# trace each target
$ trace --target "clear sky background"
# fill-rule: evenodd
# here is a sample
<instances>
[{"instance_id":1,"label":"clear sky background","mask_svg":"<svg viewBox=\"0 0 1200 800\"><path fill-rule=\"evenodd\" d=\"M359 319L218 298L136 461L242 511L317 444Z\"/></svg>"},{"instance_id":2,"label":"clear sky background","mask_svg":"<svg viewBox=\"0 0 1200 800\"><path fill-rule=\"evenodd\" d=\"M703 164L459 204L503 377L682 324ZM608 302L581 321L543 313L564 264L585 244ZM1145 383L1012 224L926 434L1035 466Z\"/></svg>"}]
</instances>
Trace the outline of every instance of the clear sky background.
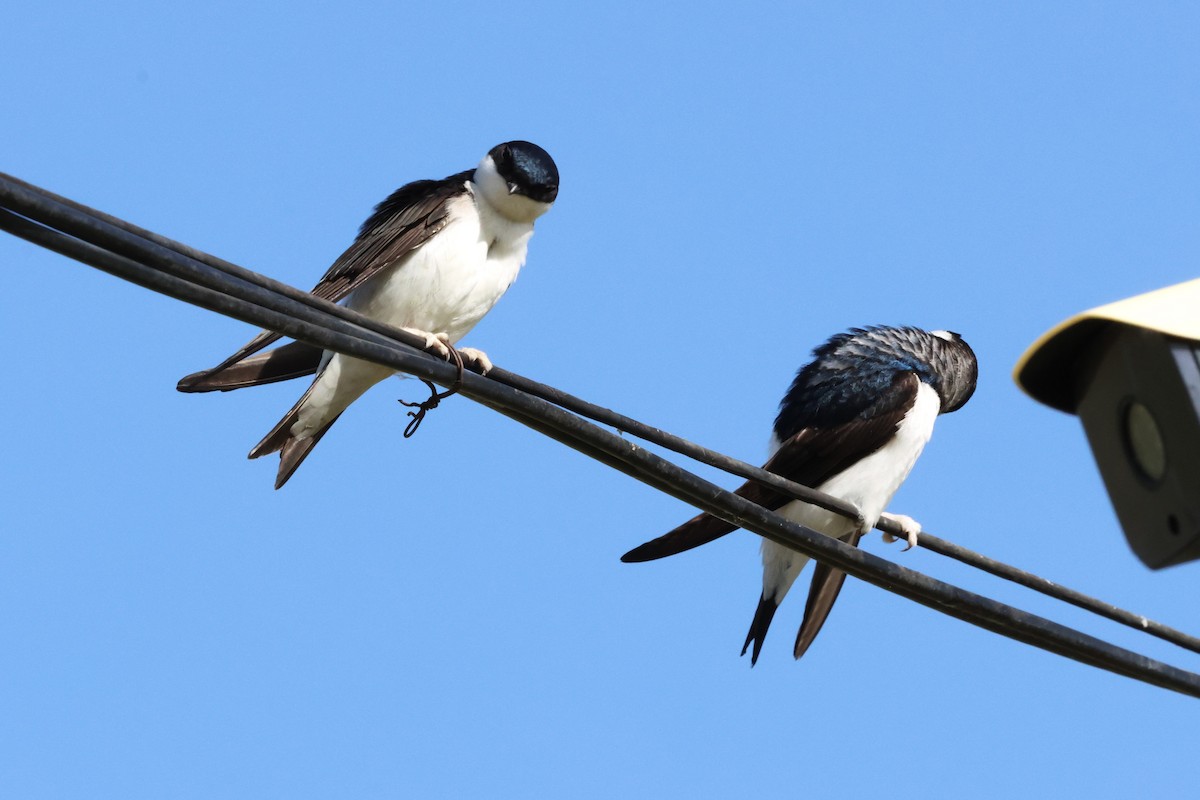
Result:
<instances>
[{"instance_id":1,"label":"clear sky background","mask_svg":"<svg viewBox=\"0 0 1200 800\"><path fill-rule=\"evenodd\" d=\"M238 3L189 8L135 3L11 4L0 29L1 170L307 289L349 242L372 206L404 182L469 169L495 143L525 137L551 151L563 176L558 204L539 223L521 279L464 343L485 349L497 363L750 461L761 462L779 397L817 343L854 324L908 324L961 331L980 357L979 392L962 411L946 418L892 508L945 537L1195 633L1200 564L1151 574L1127 550L1076 419L1034 404L1011 383L1014 361L1041 332L1079 310L1197 276L1200 257L1200 12L1192 3L818 4L381 4ZM9 359L0 394L3 533L0 537L0 796L17 798L628 797L1161 797L1194 794L1200 711L1196 701L1028 648L852 580L818 642L799 664L790 657L804 590L783 605L756 669L737 656L761 588L756 536L740 533L666 562L623 566L619 554L691 516L690 508L460 397L440 407L410 441L397 399L425 396L416 381L386 381L347 412L283 491L271 490L276 461L244 456L304 389L298 382L224 395L179 395L175 380L224 357L255 331L0 234L0 264L8 288L0 319ZM908 565L1194 670L1199 658L919 551L902 554L871 536L864 546Z\"/></svg>"}]
</instances>

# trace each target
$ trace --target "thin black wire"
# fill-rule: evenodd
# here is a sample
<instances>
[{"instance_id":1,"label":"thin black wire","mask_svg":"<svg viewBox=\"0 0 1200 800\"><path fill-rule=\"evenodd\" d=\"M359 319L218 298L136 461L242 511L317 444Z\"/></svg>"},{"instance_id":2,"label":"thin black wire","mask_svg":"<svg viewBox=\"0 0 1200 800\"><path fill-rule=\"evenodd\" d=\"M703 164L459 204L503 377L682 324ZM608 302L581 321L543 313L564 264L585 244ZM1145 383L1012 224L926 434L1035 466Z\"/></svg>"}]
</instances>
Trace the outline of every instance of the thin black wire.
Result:
<instances>
[{"instance_id":1,"label":"thin black wire","mask_svg":"<svg viewBox=\"0 0 1200 800\"><path fill-rule=\"evenodd\" d=\"M744 461L738 460L562 391L495 366L487 377L541 398L573 412L740 477L767 485L793 498L807 502L861 523L863 518L853 504L783 478ZM424 343L420 337L382 324L349 309L168 238L0 172L0 181L75 211L232 276L267 289L367 329L420 349ZM921 548L960 562L1200 654L1200 638L1093 597L922 531L917 538ZM882 517L874 527L902 539L905 532L895 523Z\"/></svg>"},{"instance_id":2,"label":"thin black wire","mask_svg":"<svg viewBox=\"0 0 1200 800\"><path fill-rule=\"evenodd\" d=\"M714 485L649 452L525 392L467 372L463 377L462 394L665 492L739 526L810 555L863 580L989 630L1100 668L1200 698L1200 676L1115 646L1091 636L910 570L791 522ZM30 198L6 181L0 180L0 203L22 216L0 211L0 228L146 287L310 343L449 385L458 375L456 368L384 335L248 282L239 280L187 256L103 223L82 213L38 197ZM102 240L119 240L119 249L99 245Z\"/></svg>"}]
</instances>

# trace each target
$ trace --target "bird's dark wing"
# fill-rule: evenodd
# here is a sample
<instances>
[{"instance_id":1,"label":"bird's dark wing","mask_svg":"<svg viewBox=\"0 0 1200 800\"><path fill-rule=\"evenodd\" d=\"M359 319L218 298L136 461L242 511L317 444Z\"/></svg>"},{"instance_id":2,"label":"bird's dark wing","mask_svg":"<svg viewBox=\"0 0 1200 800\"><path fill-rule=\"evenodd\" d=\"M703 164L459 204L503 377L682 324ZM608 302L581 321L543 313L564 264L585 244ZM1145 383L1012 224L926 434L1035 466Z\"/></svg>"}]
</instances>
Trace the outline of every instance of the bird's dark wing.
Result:
<instances>
[{"instance_id":1,"label":"bird's dark wing","mask_svg":"<svg viewBox=\"0 0 1200 800\"><path fill-rule=\"evenodd\" d=\"M281 381L312 374L318 369L323 353L321 348L299 341L286 344L266 352L247 356L242 354L254 352L253 342L229 360L211 369L189 375L179 381L177 387L179 391L192 393L216 391L227 391Z\"/></svg>"},{"instance_id":2,"label":"bird's dark wing","mask_svg":"<svg viewBox=\"0 0 1200 800\"><path fill-rule=\"evenodd\" d=\"M866 417L857 417L845 423L821 428L804 428L783 443L763 468L805 486L815 488L881 448L893 438L900 423L915 401L920 380L912 373L899 373L887 391L892 395L886 409ZM734 525L704 512L664 535L641 545L622 556L622 562L638 562L652 560L676 554L710 542L736 529ZM735 494L773 511L790 502L791 498L759 483L748 481L736 490Z\"/></svg>"},{"instance_id":3,"label":"bird's dark wing","mask_svg":"<svg viewBox=\"0 0 1200 800\"><path fill-rule=\"evenodd\" d=\"M467 192L467 183L474 171L468 170L441 180L423 180L406 184L379 204L361 228L356 240L333 264L310 293L332 302L338 302L382 270L398 262L423 245L444 227L448 219L448 201ZM311 369L299 372L294 360L298 353L294 351L274 364L290 362L287 369L268 370L261 381L248 382L247 378L255 370L242 370L233 375L225 375L231 368L282 338L282 334L265 330L235 353L213 368L186 376L178 384L177 389L185 392L224 391L313 373L319 363L320 351L316 347L317 357L315 361L306 353L305 369L311 360Z\"/></svg>"},{"instance_id":4,"label":"bird's dark wing","mask_svg":"<svg viewBox=\"0 0 1200 800\"><path fill-rule=\"evenodd\" d=\"M402 187L377 206L373 214L364 223L356 240L333 264L310 293L334 302L342 299L381 270L397 262L421 246L444 227L448 219L448 200L467 192L467 181L472 177L473 169L439 180L425 180L413 182Z\"/></svg>"}]
</instances>

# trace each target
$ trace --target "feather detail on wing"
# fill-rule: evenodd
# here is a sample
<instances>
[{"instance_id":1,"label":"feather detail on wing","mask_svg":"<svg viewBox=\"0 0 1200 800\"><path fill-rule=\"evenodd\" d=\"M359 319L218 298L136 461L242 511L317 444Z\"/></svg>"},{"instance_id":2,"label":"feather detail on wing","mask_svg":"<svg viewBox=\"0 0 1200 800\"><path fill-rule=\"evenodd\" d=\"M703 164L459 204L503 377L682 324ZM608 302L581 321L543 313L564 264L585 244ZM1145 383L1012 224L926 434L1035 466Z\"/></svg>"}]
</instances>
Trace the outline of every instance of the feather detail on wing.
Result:
<instances>
[{"instance_id":1,"label":"feather detail on wing","mask_svg":"<svg viewBox=\"0 0 1200 800\"><path fill-rule=\"evenodd\" d=\"M267 352L245 357L241 351L225 363L214 368L189 375L179 381L178 391L193 393L217 391L227 391L281 381L313 374L318 369L323 351L318 347L302 342L291 342Z\"/></svg>"},{"instance_id":2,"label":"feather detail on wing","mask_svg":"<svg viewBox=\"0 0 1200 800\"><path fill-rule=\"evenodd\" d=\"M416 181L403 186L376 207L374 212L363 225L355 241L331 266L310 293L331 302L339 302L380 271L399 262L424 244L444 227L448 219L447 201L466 192L473 169L439 180ZM176 387L182 392L224 391L283 380L313 373L317 365L307 371L272 369L265 371L261 380L246 380L260 366L259 361L238 374L242 377L227 378L223 373L240 367L245 360L282 338L282 334L265 330L217 366L186 376ZM310 345L302 345L317 351L319 360L320 349ZM296 351L290 351L285 359L297 356Z\"/></svg>"},{"instance_id":3,"label":"feather detail on wing","mask_svg":"<svg viewBox=\"0 0 1200 800\"><path fill-rule=\"evenodd\" d=\"M782 444L763 468L806 487L817 488L836 475L878 450L890 441L915 399L919 382L911 373L898 376L890 391L900 393L888 410L865 418L857 417L841 424L820 428L814 427L802 429ZM623 555L621 561L642 562L670 556L710 542L734 530L738 527L704 512L664 535L641 545ZM790 497L753 481L748 481L736 490L735 494L774 512L791 501Z\"/></svg>"}]
</instances>

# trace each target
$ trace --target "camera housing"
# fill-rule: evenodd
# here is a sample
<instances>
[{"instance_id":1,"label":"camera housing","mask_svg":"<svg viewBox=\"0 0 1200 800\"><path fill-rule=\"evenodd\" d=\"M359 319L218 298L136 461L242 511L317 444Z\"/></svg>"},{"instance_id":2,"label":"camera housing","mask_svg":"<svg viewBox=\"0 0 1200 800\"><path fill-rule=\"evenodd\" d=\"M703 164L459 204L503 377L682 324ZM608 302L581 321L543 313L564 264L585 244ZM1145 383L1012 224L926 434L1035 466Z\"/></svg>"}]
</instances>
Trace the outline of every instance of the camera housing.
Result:
<instances>
[{"instance_id":1,"label":"camera housing","mask_svg":"<svg viewBox=\"0 0 1200 800\"><path fill-rule=\"evenodd\" d=\"M1109 495L1129 545L1144 565L1156 569L1200 558L1200 283L1200 279L1094 309L1064 322L1040 338L1019 361L1014 376L1018 384L1035 399L1080 418Z\"/></svg>"}]
</instances>

